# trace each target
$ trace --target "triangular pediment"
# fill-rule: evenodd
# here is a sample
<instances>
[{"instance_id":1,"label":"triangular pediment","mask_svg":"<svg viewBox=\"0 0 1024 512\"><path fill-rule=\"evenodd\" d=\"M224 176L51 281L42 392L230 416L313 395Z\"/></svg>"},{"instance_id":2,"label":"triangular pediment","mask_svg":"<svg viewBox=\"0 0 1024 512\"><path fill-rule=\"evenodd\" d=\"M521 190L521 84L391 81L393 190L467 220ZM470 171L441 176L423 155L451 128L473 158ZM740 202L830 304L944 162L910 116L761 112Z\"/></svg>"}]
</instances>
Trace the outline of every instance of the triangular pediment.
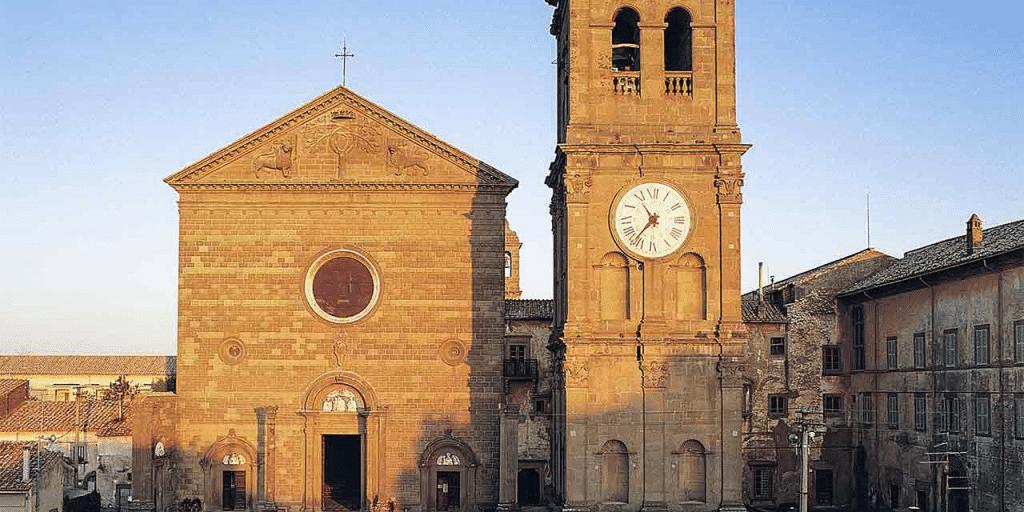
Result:
<instances>
[{"instance_id":1,"label":"triangular pediment","mask_svg":"<svg viewBox=\"0 0 1024 512\"><path fill-rule=\"evenodd\" d=\"M175 189L243 187L300 189L305 188L343 188L372 186L465 187L480 187L507 192L519 185L517 181L343 87L338 87L171 176L164 180Z\"/></svg>"}]
</instances>

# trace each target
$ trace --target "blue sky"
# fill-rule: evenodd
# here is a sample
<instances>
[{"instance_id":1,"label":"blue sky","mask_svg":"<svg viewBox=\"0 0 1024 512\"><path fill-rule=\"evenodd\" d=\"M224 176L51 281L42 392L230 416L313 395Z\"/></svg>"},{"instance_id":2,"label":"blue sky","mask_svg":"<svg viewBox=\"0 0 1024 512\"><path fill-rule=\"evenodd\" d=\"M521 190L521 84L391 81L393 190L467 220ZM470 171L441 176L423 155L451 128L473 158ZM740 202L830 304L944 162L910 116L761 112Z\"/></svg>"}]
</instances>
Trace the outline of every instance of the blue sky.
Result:
<instances>
[{"instance_id":1,"label":"blue sky","mask_svg":"<svg viewBox=\"0 0 1024 512\"><path fill-rule=\"evenodd\" d=\"M543 185L554 142L554 41L548 33L551 9L543 0L319 1L262 2L114 1L0 2L0 348L0 352L174 353L176 316L177 228L176 195L162 179L339 84L342 64L333 56L345 38L356 57L349 62L349 88L520 180L522 186L509 197L509 220L524 242L524 290L528 298L551 297L548 191ZM977 211L988 227L1024 217L1020 199L1024 161L1020 152L1024 95L1024 8L1019 2L982 0L970 4L913 0L826 2L819 0L739 0L737 21L739 118L745 141L755 145L744 160L743 288L754 288L758 261L779 279L866 247L865 195L871 196L871 245L892 255L961 233L970 214Z\"/></svg>"}]
</instances>

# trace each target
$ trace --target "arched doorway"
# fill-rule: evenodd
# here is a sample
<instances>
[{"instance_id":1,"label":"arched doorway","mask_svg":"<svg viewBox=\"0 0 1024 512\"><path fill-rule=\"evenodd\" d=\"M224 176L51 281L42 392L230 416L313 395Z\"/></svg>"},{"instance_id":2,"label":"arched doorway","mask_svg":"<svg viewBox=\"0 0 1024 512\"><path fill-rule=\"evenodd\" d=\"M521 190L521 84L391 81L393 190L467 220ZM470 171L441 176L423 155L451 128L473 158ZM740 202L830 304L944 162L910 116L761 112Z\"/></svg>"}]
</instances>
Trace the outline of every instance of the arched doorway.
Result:
<instances>
[{"instance_id":1,"label":"arched doorway","mask_svg":"<svg viewBox=\"0 0 1024 512\"><path fill-rule=\"evenodd\" d=\"M371 387L356 375L350 372L337 371L322 375L307 388L300 414L305 418L305 457L304 479L306 487L304 505L306 509L330 511L365 510L368 498L377 495L384 468L381 456L384 448L380 446L383 424L379 413L375 411L376 399Z\"/></svg>"},{"instance_id":2,"label":"arched doorway","mask_svg":"<svg viewBox=\"0 0 1024 512\"><path fill-rule=\"evenodd\" d=\"M540 475L536 469L526 468L519 471L518 476L518 504L522 506L531 506L540 505L541 499L541 492Z\"/></svg>"},{"instance_id":3,"label":"arched doorway","mask_svg":"<svg viewBox=\"0 0 1024 512\"><path fill-rule=\"evenodd\" d=\"M454 512L475 509L475 485L477 464L475 454L467 444L453 437L448 436L434 441L424 450L420 460L421 486L421 501L424 505L423 510L427 512Z\"/></svg>"},{"instance_id":4,"label":"arched doorway","mask_svg":"<svg viewBox=\"0 0 1024 512\"><path fill-rule=\"evenodd\" d=\"M227 437L219 439L206 452L201 462L203 468L206 485L205 500L212 508L227 511L243 511L252 509L256 480L256 451L249 442L237 436L232 429Z\"/></svg>"}]
</instances>

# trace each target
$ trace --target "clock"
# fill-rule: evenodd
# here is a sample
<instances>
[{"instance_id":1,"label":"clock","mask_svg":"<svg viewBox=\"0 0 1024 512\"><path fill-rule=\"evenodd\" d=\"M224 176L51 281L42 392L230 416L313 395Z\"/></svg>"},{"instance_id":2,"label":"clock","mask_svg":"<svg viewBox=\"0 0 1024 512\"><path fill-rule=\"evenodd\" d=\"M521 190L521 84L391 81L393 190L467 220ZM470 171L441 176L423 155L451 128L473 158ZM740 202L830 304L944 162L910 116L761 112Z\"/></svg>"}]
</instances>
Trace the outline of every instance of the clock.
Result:
<instances>
[{"instance_id":1,"label":"clock","mask_svg":"<svg viewBox=\"0 0 1024 512\"><path fill-rule=\"evenodd\" d=\"M620 247L639 257L650 259L661 258L672 254L682 246L689 236L693 220L689 206L681 192L669 185L658 182L645 182L633 186L619 194L611 212L612 229Z\"/></svg>"}]
</instances>

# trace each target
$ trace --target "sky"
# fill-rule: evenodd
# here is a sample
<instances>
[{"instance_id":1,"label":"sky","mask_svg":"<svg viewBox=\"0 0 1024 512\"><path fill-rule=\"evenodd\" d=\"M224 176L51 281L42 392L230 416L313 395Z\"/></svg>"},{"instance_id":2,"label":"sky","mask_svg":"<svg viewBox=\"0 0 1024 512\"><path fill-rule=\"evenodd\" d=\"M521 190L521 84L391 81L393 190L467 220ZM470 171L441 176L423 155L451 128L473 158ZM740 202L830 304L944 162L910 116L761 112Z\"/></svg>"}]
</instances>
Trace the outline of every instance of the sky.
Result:
<instances>
[{"instance_id":1,"label":"sky","mask_svg":"<svg viewBox=\"0 0 1024 512\"><path fill-rule=\"evenodd\" d=\"M348 61L348 88L520 180L520 187L509 196L508 219L521 238L524 298L551 298L549 191L543 184L555 142L555 42L548 32L552 9L542 0L149 1L0 1L0 353L174 353L176 335L177 197L161 180L341 83L342 62L334 57L344 40L355 57ZM966 8L961 2L910 0L823 1L819 0L738 0L737 5L738 118L745 142L755 144L744 158L742 255L744 291L756 288L758 261L778 280L868 247L867 209L870 203L870 246L892 255L963 233L970 213L977 213L988 227L1023 218L1024 159L1020 152L1024 111L1024 3L1014 0L978 0Z\"/></svg>"}]
</instances>

